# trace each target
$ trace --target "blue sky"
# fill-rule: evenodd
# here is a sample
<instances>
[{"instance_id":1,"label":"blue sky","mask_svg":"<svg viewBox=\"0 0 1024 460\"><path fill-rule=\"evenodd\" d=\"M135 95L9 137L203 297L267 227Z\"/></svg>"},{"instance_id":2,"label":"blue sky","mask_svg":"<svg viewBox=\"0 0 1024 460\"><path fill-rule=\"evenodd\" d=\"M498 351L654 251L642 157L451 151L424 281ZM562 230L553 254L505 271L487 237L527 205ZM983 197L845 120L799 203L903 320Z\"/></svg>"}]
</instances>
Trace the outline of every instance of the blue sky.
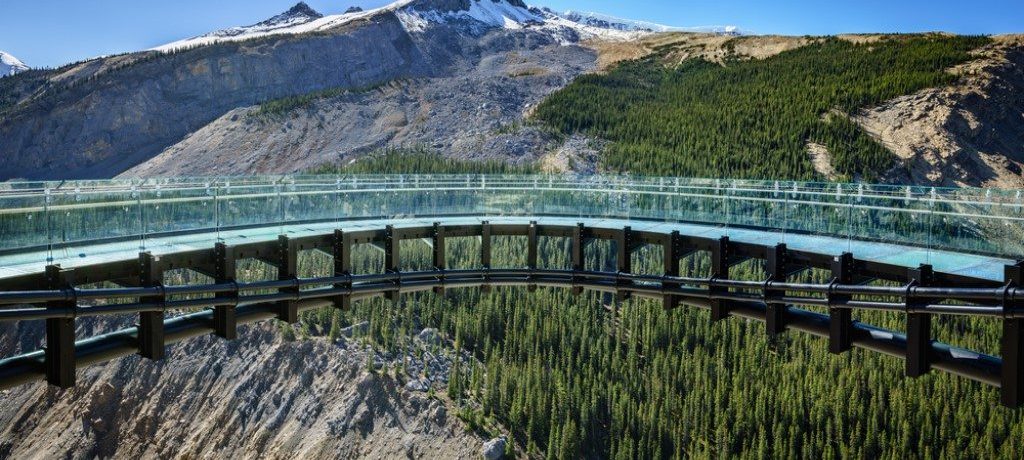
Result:
<instances>
[{"instance_id":1,"label":"blue sky","mask_svg":"<svg viewBox=\"0 0 1024 460\"><path fill-rule=\"evenodd\" d=\"M527 3L551 7L557 10L571 9L596 12L678 26L735 25L747 31L765 34L817 35L850 32L914 32L939 30L967 34L994 34L1024 31L1024 0L995 0L968 2L961 0L804 0L779 1L757 0L527 0ZM99 55L140 50L225 27L255 23L289 8L297 0L3 0L0 6L0 49L12 53L31 66L54 66ZM325 14L339 13L354 5L370 8L390 3L386 0L306 0L310 5Z\"/></svg>"}]
</instances>

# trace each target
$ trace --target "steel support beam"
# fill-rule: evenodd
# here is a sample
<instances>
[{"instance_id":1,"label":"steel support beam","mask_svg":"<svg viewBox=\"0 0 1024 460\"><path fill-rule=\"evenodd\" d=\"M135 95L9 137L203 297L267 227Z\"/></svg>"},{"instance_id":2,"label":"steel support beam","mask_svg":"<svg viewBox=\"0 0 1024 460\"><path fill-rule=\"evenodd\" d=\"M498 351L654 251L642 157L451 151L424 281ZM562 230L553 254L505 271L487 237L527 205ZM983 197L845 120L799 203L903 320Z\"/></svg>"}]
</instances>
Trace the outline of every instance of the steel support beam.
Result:
<instances>
[{"instance_id":1,"label":"steel support beam","mask_svg":"<svg viewBox=\"0 0 1024 460\"><path fill-rule=\"evenodd\" d=\"M1001 345L1002 366L1001 371L1001 402L1005 407L1018 408L1024 405L1024 319L1007 317L1003 321L1003 329ZM1005 266L1004 277L1008 288L1024 286L1024 262L1019 262L1014 265ZM1004 313L1018 309L1019 305L1008 300L1004 304Z\"/></svg>"},{"instance_id":2,"label":"steel support beam","mask_svg":"<svg viewBox=\"0 0 1024 460\"><path fill-rule=\"evenodd\" d=\"M391 274L396 274L400 272L400 238L393 225L387 225L385 231L385 272ZM395 281L396 289L390 291L386 293L386 298L393 303L397 303L401 297L398 289L396 288L400 286L400 281Z\"/></svg>"},{"instance_id":3,"label":"steel support beam","mask_svg":"<svg viewBox=\"0 0 1024 460\"><path fill-rule=\"evenodd\" d=\"M283 281L286 280L298 280L298 249L294 242L287 235L280 235L278 238L278 279ZM278 319L289 324L293 324L298 322L298 317L297 302L294 300L279 301L278 308ZM298 293L299 288L280 288L278 292L293 294Z\"/></svg>"},{"instance_id":4,"label":"steel support beam","mask_svg":"<svg viewBox=\"0 0 1024 460\"><path fill-rule=\"evenodd\" d=\"M664 273L666 276L677 277L680 275L680 266L681 240L679 231L673 231L665 240L663 249L664 259ZM667 293L663 298L663 308L667 310L674 309L679 306L679 301L678 297ZM680 287L680 283L664 283L664 288L676 288Z\"/></svg>"},{"instance_id":5,"label":"steel support beam","mask_svg":"<svg viewBox=\"0 0 1024 460\"><path fill-rule=\"evenodd\" d=\"M332 239L332 253L334 261L334 276L351 276L351 255L352 243L350 239L342 230L338 229L334 231ZM351 309L351 295L346 294L335 298L334 303L335 308L346 310ZM340 289L351 289L351 283L336 283L334 287Z\"/></svg>"},{"instance_id":6,"label":"steel support beam","mask_svg":"<svg viewBox=\"0 0 1024 460\"><path fill-rule=\"evenodd\" d=\"M165 356L164 317L164 311L141 312L138 327L139 354L145 358L153 360L162 360ZM163 272L162 267L158 259L148 252L142 252L139 256L139 267L140 271L139 282L140 287L157 287L163 284ZM165 296L158 296L154 297L145 297L139 300L145 302L164 303Z\"/></svg>"},{"instance_id":7,"label":"steel support beam","mask_svg":"<svg viewBox=\"0 0 1024 460\"><path fill-rule=\"evenodd\" d=\"M70 388L75 385L76 377L75 346L75 328L74 311L78 302L73 299L65 301L53 302L48 306L68 308L72 313L71 317L65 318L50 318L46 320L46 345L44 359L47 383L62 388ZM52 265L45 267L45 275L48 289L64 289L73 288L74 271L62 270L59 266Z\"/></svg>"},{"instance_id":8,"label":"steel support beam","mask_svg":"<svg viewBox=\"0 0 1024 460\"><path fill-rule=\"evenodd\" d=\"M538 230L536 221L531 221L528 228L528 232L527 236L528 240L527 267L532 270L538 268ZM535 292L537 289L537 285L531 282L528 286L528 292Z\"/></svg>"},{"instance_id":9,"label":"steel support beam","mask_svg":"<svg viewBox=\"0 0 1024 460\"><path fill-rule=\"evenodd\" d=\"M630 226L626 226L620 231L615 233L615 239L617 250L617 272L621 274L628 274L632 273L631 252L633 241L633 233ZM631 297L628 291L619 289L616 295L617 301L621 302ZM628 287L633 284L631 281L619 281L618 286Z\"/></svg>"},{"instance_id":10,"label":"steel support beam","mask_svg":"<svg viewBox=\"0 0 1024 460\"><path fill-rule=\"evenodd\" d=\"M833 354L840 354L850 350L852 346L852 340L853 326L851 309L830 307L829 312L830 319L829 326L829 351ZM853 283L855 274L855 261L852 253L845 253L834 258L832 264L832 283L848 285ZM829 293L829 305L849 301L853 296Z\"/></svg>"},{"instance_id":11,"label":"steel support beam","mask_svg":"<svg viewBox=\"0 0 1024 460\"><path fill-rule=\"evenodd\" d=\"M931 315L924 313L917 313L907 312L907 328L906 337L907 343L906 376L915 378L925 375L931 368ZM934 273L930 265L922 265L917 269L908 270L908 277L911 281L910 285L926 287L932 285L934 278ZM912 307L918 302L909 296L906 300L908 308Z\"/></svg>"},{"instance_id":12,"label":"steel support beam","mask_svg":"<svg viewBox=\"0 0 1024 460\"><path fill-rule=\"evenodd\" d=\"M573 229L571 248L571 258L572 268L575 272L584 270L585 262L585 235L586 229L584 223L578 223ZM582 286L575 286L571 289L574 295L578 295L582 294L583 290ZM578 282L578 278L574 277L574 284Z\"/></svg>"},{"instance_id":13,"label":"steel support beam","mask_svg":"<svg viewBox=\"0 0 1024 460\"><path fill-rule=\"evenodd\" d=\"M785 297L785 290L764 290L766 306L766 331L770 339L774 339L786 329L786 304L771 300L777 298ZM788 251L785 244L779 244L774 247L768 249L765 264L765 271L769 281L785 282L787 277Z\"/></svg>"},{"instance_id":14,"label":"steel support beam","mask_svg":"<svg viewBox=\"0 0 1024 460\"><path fill-rule=\"evenodd\" d=\"M439 280L444 281L444 272L447 268L446 263L445 234L445 227L436 221L433 225L432 245L433 253L433 268L441 273ZM443 295L445 291L444 287L439 286L434 288L434 292Z\"/></svg>"},{"instance_id":15,"label":"steel support beam","mask_svg":"<svg viewBox=\"0 0 1024 460\"><path fill-rule=\"evenodd\" d=\"M711 249L711 278L716 279L725 280L729 279L729 271L731 254L730 245L730 239L726 236L722 236ZM711 299L711 317L712 321L720 321L729 316L729 306L727 300L717 299ZM728 288L714 287L710 287L709 292L713 295L719 294L724 294L728 292Z\"/></svg>"},{"instance_id":16,"label":"steel support beam","mask_svg":"<svg viewBox=\"0 0 1024 460\"><path fill-rule=\"evenodd\" d=\"M215 306L213 315L214 333L219 337L229 340L235 340L237 336L236 302L238 297L238 292L226 292L216 294L217 299L222 299L229 304ZM214 276L216 284L235 283L237 274L236 265L237 260L234 249L222 242L217 242L214 249Z\"/></svg>"},{"instance_id":17,"label":"steel support beam","mask_svg":"<svg viewBox=\"0 0 1024 460\"><path fill-rule=\"evenodd\" d=\"M481 267L486 270L490 270L492 267L492 225L487 221L483 221L481 227ZM483 293L489 292L491 287L487 282L489 277L485 275L484 278L484 284L481 288Z\"/></svg>"}]
</instances>

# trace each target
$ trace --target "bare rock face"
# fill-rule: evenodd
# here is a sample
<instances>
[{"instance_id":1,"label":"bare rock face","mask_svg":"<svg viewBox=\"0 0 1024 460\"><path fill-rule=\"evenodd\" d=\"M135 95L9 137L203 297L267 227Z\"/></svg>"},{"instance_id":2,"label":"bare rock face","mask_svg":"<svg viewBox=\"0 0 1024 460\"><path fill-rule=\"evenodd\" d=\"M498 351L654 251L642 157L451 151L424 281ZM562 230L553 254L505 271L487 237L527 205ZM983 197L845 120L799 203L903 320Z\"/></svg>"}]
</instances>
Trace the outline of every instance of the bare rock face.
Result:
<instances>
[{"instance_id":1,"label":"bare rock face","mask_svg":"<svg viewBox=\"0 0 1024 460\"><path fill-rule=\"evenodd\" d=\"M853 119L900 158L902 163L887 174L886 181L898 183L929 184L939 186L976 186L1006 188L1024 188L1024 44L1024 36L995 37L994 43L978 51L979 59L954 69L962 78L959 82L949 87L930 89L895 99L875 108L856 114Z\"/></svg>"},{"instance_id":2,"label":"bare rock face","mask_svg":"<svg viewBox=\"0 0 1024 460\"><path fill-rule=\"evenodd\" d=\"M446 60L428 56L425 47L415 43L394 14L382 14L332 33L219 44L166 55L150 51L117 69L90 69L92 77L78 79L64 90L26 103L7 113L0 120L0 179L15 177L36 178L62 178L109 177L159 153L162 149L237 107L255 104L266 100L339 87L359 88L397 79L430 76ZM97 66L97 62L82 63L83 68Z\"/></svg>"},{"instance_id":3,"label":"bare rock face","mask_svg":"<svg viewBox=\"0 0 1024 460\"><path fill-rule=\"evenodd\" d=\"M503 437L499 437L488 441L484 446L481 453L484 458L488 460L497 460L504 458L506 449L507 440Z\"/></svg>"},{"instance_id":4,"label":"bare rock face","mask_svg":"<svg viewBox=\"0 0 1024 460\"><path fill-rule=\"evenodd\" d=\"M212 458L349 458L360 457L385 458L476 458L484 442L465 430L457 418L447 416L446 404L423 393L405 391L391 376L365 371L366 350L318 339L290 342L282 341L271 324L244 327L237 342L226 342L209 336L170 347L167 361L155 363L134 356L79 370L77 388L60 391L39 383L0 393L0 458Z\"/></svg>"},{"instance_id":5,"label":"bare rock face","mask_svg":"<svg viewBox=\"0 0 1024 460\"><path fill-rule=\"evenodd\" d=\"M362 155L388 147L426 147L456 158L476 160L497 159L515 164L531 163L558 146L552 137L538 129L520 125L525 113L578 75L595 69L596 53L578 46L562 46L546 36L530 32L501 30L481 39L464 42L466 59L451 64L456 70L447 75L397 81L366 91L355 91L314 101L281 114L261 115L258 105L231 110L148 160L123 173L121 177L142 177L211 174L294 173L329 163L345 163Z\"/></svg>"}]
</instances>

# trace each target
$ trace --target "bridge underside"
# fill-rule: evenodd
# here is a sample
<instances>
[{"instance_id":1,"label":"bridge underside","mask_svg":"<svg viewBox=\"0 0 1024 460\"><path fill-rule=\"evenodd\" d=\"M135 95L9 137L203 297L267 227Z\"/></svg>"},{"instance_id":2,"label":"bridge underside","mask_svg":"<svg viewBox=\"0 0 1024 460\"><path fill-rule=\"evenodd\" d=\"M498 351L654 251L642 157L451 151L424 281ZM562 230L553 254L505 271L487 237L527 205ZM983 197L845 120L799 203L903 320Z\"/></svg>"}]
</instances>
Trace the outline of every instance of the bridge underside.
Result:
<instances>
[{"instance_id":1,"label":"bridge underside","mask_svg":"<svg viewBox=\"0 0 1024 460\"><path fill-rule=\"evenodd\" d=\"M1016 309L1016 287L1021 281L1021 267L1008 260L968 254L926 250L906 246L804 234L785 234L757 229L633 220L550 217L495 217L457 216L441 218L314 222L193 232L11 254L0 256L0 304L33 306L0 310L0 320L46 320L47 348L0 361L0 388L42 379L62 387L74 386L75 368L137 353L152 359L162 359L165 345L209 333L233 340L238 325L275 318L294 323L302 311L326 307L347 308L353 300L445 289L502 286L544 286L594 290L661 300L666 309L686 305L710 310L713 321L735 316L765 322L769 336L793 329L828 338L830 352L844 353L854 346L906 359L906 374L914 378L936 368L1002 388L1002 403L1015 407L1024 402L1024 315ZM932 341L930 318L937 314L979 314L1000 318L1005 324L1001 359ZM138 327L74 342L74 322L76 317L139 313ZM445 239L458 237L481 237L481 270L449 270L445 265ZM491 239L497 236L522 236L528 239L527 267L491 267ZM538 237L565 237L572 240L572 269L554 270L538 268ZM616 272L589 271L582 265L587 241L615 240L618 252ZM364 275L351 273L351 248L358 244L374 244L384 250L386 274ZM402 271L400 240L429 240L434 252L432 271ZM664 247L664 276L634 275L628 253L647 244ZM300 280L297 271L297 254L314 249L334 256L334 276ZM907 314L906 333L884 330L851 320L853 309L888 310ZM280 276L276 281L244 283L234 281L236 261L257 258L278 267ZM705 279L679 277L679 259L697 251L711 256L712 274ZM163 272L184 268L211 275L216 284L201 286L163 286ZM763 262L769 278L763 281L730 281L729 267L752 258ZM832 271L833 282L820 285L786 283L790 275L811 268ZM126 287L113 289L78 289L74 287L106 281ZM165 311L186 308L208 308L185 316L165 318ZM177 301L169 298L184 294L214 294L208 299ZM137 299L134 303L90 305L96 299ZM904 287L862 286L869 280L889 280ZM900 298L899 303L865 300L871 295ZM802 306L827 307L827 315L806 310ZM258 289L275 290L276 294L247 294ZM931 265L911 265L925 257Z\"/></svg>"}]
</instances>

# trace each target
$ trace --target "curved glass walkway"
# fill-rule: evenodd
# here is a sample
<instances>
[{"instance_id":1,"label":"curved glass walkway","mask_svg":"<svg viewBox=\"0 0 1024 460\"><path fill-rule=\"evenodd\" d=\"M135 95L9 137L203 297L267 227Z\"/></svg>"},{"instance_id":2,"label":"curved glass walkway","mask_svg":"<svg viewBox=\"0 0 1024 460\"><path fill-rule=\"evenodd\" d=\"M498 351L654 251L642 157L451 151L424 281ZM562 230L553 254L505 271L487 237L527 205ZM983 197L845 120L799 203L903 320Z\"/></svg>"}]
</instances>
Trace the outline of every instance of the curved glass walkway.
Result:
<instances>
[{"instance_id":1,"label":"curved glass walkway","mask_svg":"<svg viewBox=\"0 0 1024 460\"><path fill-rule=\"evenodd\" d=\"M237 243L277 239L278 235L302 236L338 229L420 226L436 222L546 223L620 229L627 225L636 230L679 231L683 235L709 237L728 236L731 240L766 245L784 243L791 249L829 255L853 252L858 259L908 267L931 264L937 272L1002 282L1004 266L1024 257L1024 202L1021 191L734 180L584 176L396 175L392 176L310 176L125 180L63 182L12 182L0 184L0 279L41 272L46 265L55 264L68 268L137 258L140 251L162 254L209 248L216 242Z\"/></svg>"}]
</instances>

